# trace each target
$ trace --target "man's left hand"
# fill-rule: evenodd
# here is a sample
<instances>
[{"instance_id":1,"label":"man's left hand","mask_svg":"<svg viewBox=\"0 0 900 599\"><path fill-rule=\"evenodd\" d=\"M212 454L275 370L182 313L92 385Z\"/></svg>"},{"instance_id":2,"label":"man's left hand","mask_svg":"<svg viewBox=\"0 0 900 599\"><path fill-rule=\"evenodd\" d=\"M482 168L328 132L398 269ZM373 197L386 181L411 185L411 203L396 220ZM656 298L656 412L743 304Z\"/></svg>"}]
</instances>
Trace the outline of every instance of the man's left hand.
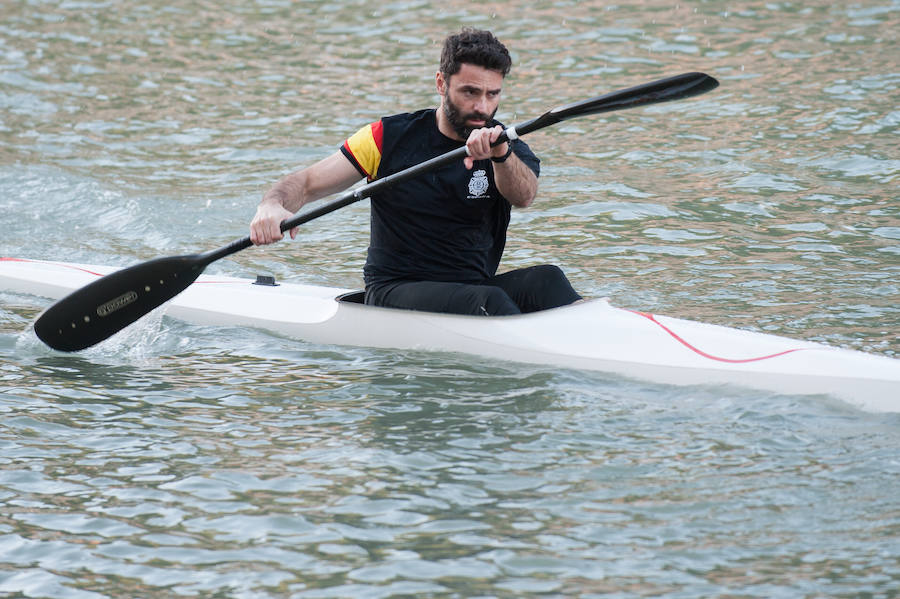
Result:
<instances>
[{"instance_id":1,"label":"man's left hand","mask_svg":"<svg viewBox=\"0 0 900 599\"><path fill-rule=\"evenodd\" d=\"M464 160L465 168L472 169L475 161L488 159L492 157L501 157L505 155L507 151L507 142L491 147L491 143L497 139L503 131L502 126L498 125L492 128L482 128L473 130L467 139L466 144L468 155Z\"/></svg>"}]
</instances>

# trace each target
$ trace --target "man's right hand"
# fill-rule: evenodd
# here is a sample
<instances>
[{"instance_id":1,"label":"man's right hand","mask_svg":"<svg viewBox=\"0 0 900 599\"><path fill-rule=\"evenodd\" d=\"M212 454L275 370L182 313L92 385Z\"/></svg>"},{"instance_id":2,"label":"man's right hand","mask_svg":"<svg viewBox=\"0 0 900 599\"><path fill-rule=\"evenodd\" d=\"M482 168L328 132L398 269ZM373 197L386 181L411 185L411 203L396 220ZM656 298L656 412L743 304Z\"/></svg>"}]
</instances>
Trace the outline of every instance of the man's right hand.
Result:
<instances>
[{"instance_id":1,"label":"man's right hand","mask_svg":"<svg viewBox=\"0 0 900 599\"><path fill-rule=\"evenodd\" d=\"M252 242L257 245L266 245L283 239L283 234L280 228L281 222L294 215L278 203L268 202L264 200L258 207L255 215L250 225L250 237ZM290 230L290 238L295 240L299 227L295 227Z\"/></svg>"}]
</instances>

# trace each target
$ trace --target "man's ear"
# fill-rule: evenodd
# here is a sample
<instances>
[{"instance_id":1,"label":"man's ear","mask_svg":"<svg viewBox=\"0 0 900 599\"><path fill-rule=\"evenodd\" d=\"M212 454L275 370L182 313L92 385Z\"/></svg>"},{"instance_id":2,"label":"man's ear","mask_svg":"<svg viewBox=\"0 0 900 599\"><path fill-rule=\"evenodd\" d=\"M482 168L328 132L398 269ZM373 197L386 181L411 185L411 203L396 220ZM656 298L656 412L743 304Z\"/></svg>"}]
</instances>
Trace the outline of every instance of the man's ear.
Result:
<instances>
[{"instance_id":1,"label":"man's ear","mask_svg":"<svg viewBox=\"0 0 900 599\"><path fill-rule=\"evenodd\" d=\"M442 96L445 95L445 85L446 83L443 76L442 72L439 71L436 73L435 80L437 92Z\"/></svg>"}]
</instances>

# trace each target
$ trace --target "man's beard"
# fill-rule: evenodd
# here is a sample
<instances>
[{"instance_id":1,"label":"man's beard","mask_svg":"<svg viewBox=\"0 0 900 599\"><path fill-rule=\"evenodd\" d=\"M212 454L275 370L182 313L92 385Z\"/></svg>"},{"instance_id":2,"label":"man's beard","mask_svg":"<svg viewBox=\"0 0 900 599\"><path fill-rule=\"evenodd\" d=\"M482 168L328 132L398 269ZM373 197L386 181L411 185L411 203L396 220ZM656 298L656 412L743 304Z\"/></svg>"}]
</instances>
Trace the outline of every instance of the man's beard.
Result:
<instances>
[{"instance_id":1,"label":"man's beard","mask_svg":"<svg viewBox=\"0 0 900 599\"><path fill-rule=\"evenodd\" d=\"M482 126L474 127L469 125L466 121L473 120L481 120L488 124L492 122L493 118L496 113L496 109L489 115L477 112L466 114L462 114L458 107L450 100L449 92L445 92L443 105L445 115L453 131L463 140L467 140L472 131Z\"/></svg>"}]
</instances>

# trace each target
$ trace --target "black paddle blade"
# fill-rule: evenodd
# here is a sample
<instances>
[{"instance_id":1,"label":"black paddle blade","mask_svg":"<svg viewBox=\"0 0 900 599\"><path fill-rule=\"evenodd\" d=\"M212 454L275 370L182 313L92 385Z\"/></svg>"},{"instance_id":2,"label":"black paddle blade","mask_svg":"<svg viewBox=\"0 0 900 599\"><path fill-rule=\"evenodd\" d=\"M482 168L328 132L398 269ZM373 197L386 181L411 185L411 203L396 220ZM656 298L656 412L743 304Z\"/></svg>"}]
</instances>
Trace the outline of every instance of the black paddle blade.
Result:
<instances>
[{"instance_id":1,"label":"black paddle blade","mask_svg":"<svg viewBox=\"0 0 900 599\"><path fill-rule=\"evenodd\" d=\"M704 73L692 72L662 79L604 95L593 99L561 106L551 110L549 114L553 115L560 120L647 105L693 97L715 89L719 84L716 79Z\"/></svg>"},{"instance_id":2,"label":"black paddle blade","mask_svg":"<svg viewBox=\"0 0 900 599\"><path fill-rule=\"evenodd\" d=\"M573 118L620 110L693 97L707 92L718 87L719 83L715 78L700 72L689 72L643 84L592 98L557 107L530 121L516 126L516 131L520 135Z\"/></svg>"},{"instance_id":3,"label":"black paddle blade","mask_svg":"<svg viewBox=\"0 0 900 599\"><path fill-rule=\"evenodd\" d=\"M111 273L78 290L63 298L46 310L35 322L34 331L41 340L53 349L70 352L86 349L109 337L175 296L188 287L203 271L208 262L206 254L199 254L155 259Z\"/></svg>"}]
</instances>

